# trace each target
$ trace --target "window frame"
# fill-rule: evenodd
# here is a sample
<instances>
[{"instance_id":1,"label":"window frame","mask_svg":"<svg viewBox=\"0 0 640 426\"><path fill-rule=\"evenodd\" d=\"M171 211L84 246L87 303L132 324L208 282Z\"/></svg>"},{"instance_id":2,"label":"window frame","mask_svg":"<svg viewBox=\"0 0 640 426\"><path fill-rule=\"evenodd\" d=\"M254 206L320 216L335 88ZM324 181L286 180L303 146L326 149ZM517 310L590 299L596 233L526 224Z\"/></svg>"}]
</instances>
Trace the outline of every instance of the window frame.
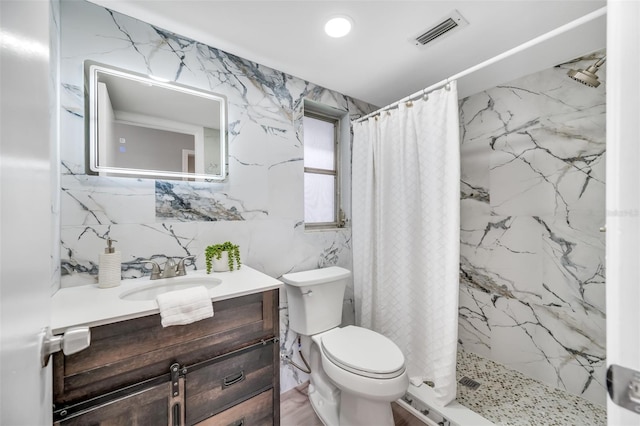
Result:
<instances>
[{"instance_id":1,"label":"window frame","mask_svg":"<svg viewBox=\"0 0 640 426\"><path fill-rule=\"evenodd\" d=\"M337 116L321 112L306 105L303 114L303 133L304 131L304 117L320 120L333 124L334 164L333 163L334 170L306 167L303 153L303 163L304 167L303 178L305 178L307 173L312 174L335 176L334 199L334 221L328 222L308 222L304 219L305 230L314 230L343 228L345 225L341 205L341 180L339 171L341 166L340 143L340 132L341 118Z\"/></svg>"}]
</instances>

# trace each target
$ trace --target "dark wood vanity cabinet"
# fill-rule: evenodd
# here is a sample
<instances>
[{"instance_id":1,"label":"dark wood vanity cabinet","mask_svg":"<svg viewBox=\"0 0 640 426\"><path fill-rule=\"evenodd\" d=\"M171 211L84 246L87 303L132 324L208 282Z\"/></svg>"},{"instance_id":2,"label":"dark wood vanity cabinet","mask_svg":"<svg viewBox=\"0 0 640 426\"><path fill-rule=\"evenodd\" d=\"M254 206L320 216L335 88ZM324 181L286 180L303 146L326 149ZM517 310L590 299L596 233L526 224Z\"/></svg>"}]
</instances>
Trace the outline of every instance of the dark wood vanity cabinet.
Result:
<instances>
[{"instance_id":1,"label":"dark wood vanity cabinet","mask_svg":"<svg viewBox=\"0 0 640 426\"><path fill-rule=\"evenodd\" d=\"M59 425L117 425L121 424L156 425L279 425L279 344L278 289L213 303L214 317L184 326L161 327L159 314L90 328L93 340L87 350L68 356L54 354L54 424Z\"/></svg>"}]
</instances>

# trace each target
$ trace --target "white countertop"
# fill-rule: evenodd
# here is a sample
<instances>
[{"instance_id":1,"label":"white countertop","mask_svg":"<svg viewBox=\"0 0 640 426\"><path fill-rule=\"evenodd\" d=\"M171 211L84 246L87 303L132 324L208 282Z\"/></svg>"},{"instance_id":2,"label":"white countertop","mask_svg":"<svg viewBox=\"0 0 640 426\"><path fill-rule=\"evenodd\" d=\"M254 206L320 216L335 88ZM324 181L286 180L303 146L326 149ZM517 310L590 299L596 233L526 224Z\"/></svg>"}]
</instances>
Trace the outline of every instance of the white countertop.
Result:
<instances>
[{"instance_id":1,"label":"white countertop","mask_svg":"<svg viewBox=\"0 0 640 426\"><path fill-rule=\"evenodd\" d=\"M52 323L51 327L54 334L61 333L67 328L80 325L95 326L159 313L158 305L155 300L145 301L120 300L120 294L139 286L154 283L147 277L136 279L122 280L120 286L104 289L98 288L97 284L63 288L56 292L52 299ZM280 281L243 264L240 269L232 272L212 272L208 276L204 270L188 271L186 277L192 279L198 277L214 277L222 280L220 284L208 290L213 302L279 288L283 285ZM179 280L183 277L176 277L169 280Z\"/></svg>"}]
</instances>

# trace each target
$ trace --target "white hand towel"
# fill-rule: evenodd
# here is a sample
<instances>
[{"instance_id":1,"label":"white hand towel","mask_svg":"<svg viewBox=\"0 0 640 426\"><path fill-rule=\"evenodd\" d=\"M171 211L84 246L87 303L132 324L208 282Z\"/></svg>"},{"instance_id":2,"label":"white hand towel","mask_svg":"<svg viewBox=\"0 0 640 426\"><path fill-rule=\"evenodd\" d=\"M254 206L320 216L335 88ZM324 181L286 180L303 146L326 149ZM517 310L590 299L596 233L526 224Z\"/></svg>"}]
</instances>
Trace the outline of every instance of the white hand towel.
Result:
<instances>
[{"instance_id":1,"label":"white hand towel","mask_svg":"<svg viewBox=\"0 0 640 426\"><path fill-rule=\"evenodd\" d=\"M207 318L212 317L214 313L211 300L207 290L203 285L182 290L167 292L159 295L156 299L160 311L162 327L166 327L174 325L185 325Z\"/></svg>"}]
</instances>

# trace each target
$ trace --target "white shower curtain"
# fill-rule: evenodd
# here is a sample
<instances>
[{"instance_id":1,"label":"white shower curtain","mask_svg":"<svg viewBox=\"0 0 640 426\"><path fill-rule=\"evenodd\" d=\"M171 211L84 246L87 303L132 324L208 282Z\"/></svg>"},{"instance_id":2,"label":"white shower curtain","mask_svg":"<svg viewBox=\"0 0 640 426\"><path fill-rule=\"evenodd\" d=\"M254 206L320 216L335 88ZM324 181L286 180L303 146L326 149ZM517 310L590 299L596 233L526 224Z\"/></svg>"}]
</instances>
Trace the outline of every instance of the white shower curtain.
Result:
<instances>
[{"instance_id":1,"label":"white shower curtain","mask_svg":"<svg viewBox=\"0 0 640 426\"><path fill-rule=\"evenodd\" d=\"M397 109L382 112L379 116L354 124L352 195L354 280L357 324L384 334L396 343L404 353L411 382L418 385L431 380L439 402L444 405L456 398L456 363L458 314L460 167L458 105L456 81L430 94L428 98L400 104Z\"/></svg>"}]
</instances>

